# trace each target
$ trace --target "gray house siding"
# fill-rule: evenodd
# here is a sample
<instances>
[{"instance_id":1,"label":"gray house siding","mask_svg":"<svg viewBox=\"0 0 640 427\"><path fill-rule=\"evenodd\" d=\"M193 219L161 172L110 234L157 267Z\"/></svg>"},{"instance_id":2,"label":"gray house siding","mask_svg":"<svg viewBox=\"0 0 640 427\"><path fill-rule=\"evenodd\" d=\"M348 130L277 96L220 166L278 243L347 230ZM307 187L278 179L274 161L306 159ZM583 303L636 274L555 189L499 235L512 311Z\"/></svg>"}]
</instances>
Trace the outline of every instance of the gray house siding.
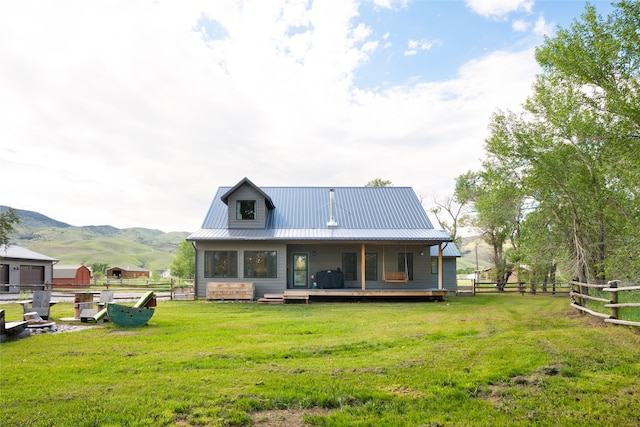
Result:
<instances>
[{"instance_id":1,"label":"gray house siding","mask_svg":"<svg viewBox=\"0 0 640 427\"><path fill-rule=\"evenodd\" d=\"M448 257L443 259L443 288L447 289L451 294L455 295L456 290L457 286L457 278L456 274L457 266L456 257ZM438 279L438 274L431 274L431 283L433 287L437 287Z\"/></svg>"},{"instance_id":2,"label":"gray house siding","mask_svg":"<svg viewBox=\"0 0 640 427\"><path fill-rule=\"evenodd\" d=\"M265 198L250 186L245 184L235 191L228 199L228 222L229 228L252 228L261 229L265 228L267 212ZM256 200L256 205L255 220L240 220L236 219L236 202L243 200Z\"/></svg>"},{"instance_id":3,"label":"gray house siding","mask_svg":"<svg viewBox=\"0 0 640 427\"><path fill-rule=\"evenodd\" d=\"M260 298L266 293L282 293L285 289L292 288L293 274L293 253L303 253L308 255L308 284L310 288L317 271L342 269L342 253L355 253L357 262L355 281L345 279L345 289L362 289L361 275L362 259L362 246L358 244L288 244L281 242L243 242L221 241L219 242L199 242L197 246L197 274L196 295L203 298L207 293L207 282L253 282L256 287L256 298ZM431 262L428 246L423 245L407 247L400 245L365 245L365 253L377 253L377 280L367 280L365 284L366 290L385 290L392 289L415 290L434 289L438 287L438 279L436 274L431 274L430 268ZM277 251L277 278L245 278L243 265L244 251ZM204 276L204 255L205 251L238 251L237 266L238 278L216 278ZM383 280L383 271L398 271L398 254L405 254L413 254L413 279L405 283L388 283ZM444 259L445 280L444 287L451 291L455 291L455 261ZM445 273L453 271L453 280Z\"/></svg>"},{"instance_id":4,"label":"gray house siding","mask_svg":"<svg viewBox=\"0 0 640 427\"><path fill-rule=\"evenodd\" d=\"M282 293L286 288L287 249L285 243L275 242L201 242L197 243L196 260L197 267L196 294L199 298L207 296L207 284L210 282L226 282L230 283L239 282L251 282L255 284L256 292L255 291L256 298L260 298L266 293ZM277 278L245 278L243 265L244 251L277 251ZM238 251L237 266L238 277L234 278L224 277L225 278L204 277L204 253L207 251Z\"/></svg>"}]
</instances>

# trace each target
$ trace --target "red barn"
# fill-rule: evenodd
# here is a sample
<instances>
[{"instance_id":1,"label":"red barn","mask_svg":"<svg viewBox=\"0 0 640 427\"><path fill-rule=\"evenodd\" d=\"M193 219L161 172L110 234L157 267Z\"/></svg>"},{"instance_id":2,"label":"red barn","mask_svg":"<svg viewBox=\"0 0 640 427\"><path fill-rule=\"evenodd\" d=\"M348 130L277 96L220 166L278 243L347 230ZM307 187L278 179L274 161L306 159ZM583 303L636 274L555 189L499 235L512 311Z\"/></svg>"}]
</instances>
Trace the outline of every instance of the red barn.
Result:
<instances>
[{"instance_id":1,"label":"red barn","mask_svg":"<svg viewBox=\"0 0 640 427\"><path fill-rule=\"evenodd\" d=\"M150 271L146 269L137 267L129 267L125 268L117 267L112 267L107 270L106 273L108 279L148 279L150 276Z\"/></svg>"},{"instance_id":2,"label":"red barn","mask_svg":"<svg viewBox=\"0 0 640 427\"><path fill-rule=\"evenodd\" d=\"M76 286L89 286L91 282L91 276L92 278L91 270L87 267L83 265L54 265L53 270L53 286L63 286L67 285Z\"/></svg>"}]
</instances>

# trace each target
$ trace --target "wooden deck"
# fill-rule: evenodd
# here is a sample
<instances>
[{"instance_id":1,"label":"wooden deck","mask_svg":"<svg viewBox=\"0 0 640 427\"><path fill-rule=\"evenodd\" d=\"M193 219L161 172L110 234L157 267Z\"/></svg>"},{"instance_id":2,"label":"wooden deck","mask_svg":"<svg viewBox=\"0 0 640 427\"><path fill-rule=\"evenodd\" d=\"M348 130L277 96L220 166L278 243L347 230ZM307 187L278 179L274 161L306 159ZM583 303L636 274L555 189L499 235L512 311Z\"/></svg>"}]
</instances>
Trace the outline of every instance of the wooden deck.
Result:
<instances>
[{"instance_id":1,"label":"wooden deck","mask_svg":"<svg viewBox=\"0 0 640 427\"><path fill-rule=\"evenodd\" d=\"M442 301L444 297L449 295L449 291L445 289L411 290L369 290L347 289L288 289L284 291L284 302L295 301L302 301L307 302L311 300L319 301L324 300L353 300L364 299L369 300L374 299L385 300L433 300Z\"/></svg>"}]
</instances>

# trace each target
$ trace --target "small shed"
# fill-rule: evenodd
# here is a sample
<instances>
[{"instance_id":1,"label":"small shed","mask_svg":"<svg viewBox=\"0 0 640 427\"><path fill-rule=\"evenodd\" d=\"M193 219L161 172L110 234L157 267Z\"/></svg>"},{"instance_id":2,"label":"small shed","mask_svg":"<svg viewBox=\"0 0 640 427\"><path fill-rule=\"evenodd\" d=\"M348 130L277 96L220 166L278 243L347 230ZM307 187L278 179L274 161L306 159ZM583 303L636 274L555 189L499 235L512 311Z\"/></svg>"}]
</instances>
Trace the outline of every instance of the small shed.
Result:
<instances>
[{"instance_id":1,"label":"small shed","mask_svg":"<svg viewBox=\"0 0 640 427\"><path fill-rule=\"evenodd\" d=\"M54 286L77 286L90 285L92 274L90 269L83 265L55 265L53 268L53 282Z\"/></svg>"},{"instance_id":2,"label":"small shed","mask_svg":"<svg viewBox=\"0 0 640 427\"><path fill-rule=\"evenodd\" d=\"M112 267L107 270L106 274L108 279L146 279L150 278L150 270L138 267L129 267L125 268L119 267Z\"/></svg>"}]
</instances>

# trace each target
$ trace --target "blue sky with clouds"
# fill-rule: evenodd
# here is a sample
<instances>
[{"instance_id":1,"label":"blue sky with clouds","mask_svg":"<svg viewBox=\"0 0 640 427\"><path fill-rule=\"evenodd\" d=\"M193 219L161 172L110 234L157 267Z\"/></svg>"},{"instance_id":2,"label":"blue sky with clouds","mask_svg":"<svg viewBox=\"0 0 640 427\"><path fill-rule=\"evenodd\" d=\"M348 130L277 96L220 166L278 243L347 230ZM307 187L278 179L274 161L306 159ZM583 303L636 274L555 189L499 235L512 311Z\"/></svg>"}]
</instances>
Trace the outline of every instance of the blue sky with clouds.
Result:
<instances>
[{"instance_id":1,"label":"blue sky with clouds","mask_svg":"<svg viewBox=\"0 0 640 427\"><path fill-rule=\"evenodd\" d=\"M110 224L122 228L135 226L192 232L199 227L218 185L233 185L245 176L263 186L359 186L375 178L391 180L395 186L413 186L427 209L435 198L450 195L457 175L479 167L491 114L499 109L517 109L525 101L538 70L533 51L557 26L566 27L585 10L583 1L499 0L434 1L357 0L133 1L69 1L1 1L0 5L0 169L12 184L2 186L0 204L32 210L74 225ZM594 1L599 12L606 15L613 10L609 2Z\"/></svg>"}]
</instances>

